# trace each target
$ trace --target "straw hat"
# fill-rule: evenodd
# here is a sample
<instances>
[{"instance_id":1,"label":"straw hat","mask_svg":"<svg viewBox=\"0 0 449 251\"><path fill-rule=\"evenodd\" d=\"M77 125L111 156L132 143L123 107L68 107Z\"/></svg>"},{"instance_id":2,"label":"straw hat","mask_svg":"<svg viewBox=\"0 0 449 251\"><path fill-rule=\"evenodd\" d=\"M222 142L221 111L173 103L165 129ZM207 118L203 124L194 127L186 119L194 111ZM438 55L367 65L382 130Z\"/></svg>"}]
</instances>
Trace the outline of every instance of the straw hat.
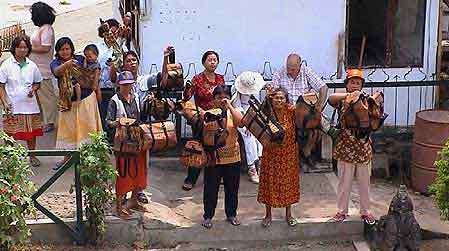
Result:
<instances>
[{"instance_id":1,"label":"straw hat","mask_svg":"<svg viewBox=\"0 0 449 251\"><path fill-rule=\"evenodd\" d=\"M235 88L239 93L247 95L254 95L259 93L261 89L265 86L265 82L261 74L256 72L246 71L244 72L243 72L236 78L235 83Z\"/></svg>"}]
</instances>

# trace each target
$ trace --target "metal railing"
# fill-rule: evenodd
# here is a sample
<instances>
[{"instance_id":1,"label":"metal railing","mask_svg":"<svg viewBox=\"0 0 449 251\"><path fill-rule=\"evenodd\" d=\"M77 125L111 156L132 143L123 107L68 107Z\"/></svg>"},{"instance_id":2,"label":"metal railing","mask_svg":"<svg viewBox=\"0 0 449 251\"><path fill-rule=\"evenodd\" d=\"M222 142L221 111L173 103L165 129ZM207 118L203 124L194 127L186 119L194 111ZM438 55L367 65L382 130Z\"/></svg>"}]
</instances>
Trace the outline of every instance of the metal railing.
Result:
<instances>
[{"instance_id":1,"label":"metal railing","mask_svg":"<svg viewBox=\"0 0 449 251\"><path fill-rule=\"evenodd\" d=\"M389 126L399 127L408 127L413 126L416 112L423 110L435 108L435 97L436 87L440 85L449 85L449 80L436 80L435 74L429 76L419 68L410 67L404 74L391 76L385 69L379 66L370 70L366 75L365 82L364 91L371 94L375 91L382 91L385 95L385 108L389 116L385 124ZM344 88L343 79L337 79L337 71L329 76L325 76L321 77L326 83L329 88L328 95L335 92L340 88ZM223 72L221 73L224 77L226 85L233 86L236 76L234 69L234 64L231 62L227 62ZM186 123L184 119L178 120L180 119L171 118L177 122L177 132L182 138L191 137L191 132L190 128ZM270 61L265 61L262 68L261 74L267 82L272 81L273 73ZM190 79L198 73L196 63L188 63L185 72L185 80ZM150 68L150 74L158 70L156 64L152 64ZM324 112L329 115L332 113L332 109L327 106ZM373 81L373 75L381 78L381 81ZM259 98L263 98L265 94L263 90L259 95ZM179 98L182 94L178 92L175 96ZM307 60L301 63L307 65ZM414 72L414 79L410 78Z\"/></svg>"},{"instance_id":2,"label":"metal railing","mask_svg":"<svg viewBox=\"0 0 449 251\"><path fill-rule=\"evenodd\" d=\"M83 213L82 194L79 168L80 158L80 152L75 150L31 150L27 152L36 156L69 156L68 161L63 164L56 173L52 176L43 184L39 188L31 197L35 208L41 212L63 229L68 234L69 234L78 245L84 245L86 241L85 229L83 219ZM73 167L74 170L75 191L76 205L76 224L74 228L70 226L59 217L52 212L37 201L40 196L52 186L65 172Z\"/></svg>"}]
</instances>

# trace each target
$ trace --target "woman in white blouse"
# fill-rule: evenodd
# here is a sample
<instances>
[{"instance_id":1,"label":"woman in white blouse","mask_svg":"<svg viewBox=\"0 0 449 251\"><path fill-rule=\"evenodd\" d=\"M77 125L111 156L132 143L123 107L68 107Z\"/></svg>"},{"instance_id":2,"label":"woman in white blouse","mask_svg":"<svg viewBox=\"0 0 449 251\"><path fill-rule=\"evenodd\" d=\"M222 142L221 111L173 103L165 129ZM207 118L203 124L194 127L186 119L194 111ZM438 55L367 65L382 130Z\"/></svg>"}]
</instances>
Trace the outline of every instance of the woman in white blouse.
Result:
<instances>
[{"instance_id":1,"label":"woman in white blouse","mask_svg":"<svg viewBox=\"0 0 449 251\"><path fill-rule=\"evenodd\" d=\"M22 140L26 141L29 150L34 150L36 146L36 137L43 135L38 102L35 92L39 89L42 78L41 74L36 64L27 58L32 50L30 39L28 36L22 35L14 39L10 49L12 56L3 62L0 68L0 100L6 112L3 118L4 131L16 140ZM35 156L31 155L30 162L32 166L39 166L40 162Z\"/></svg>"}]
</instances>

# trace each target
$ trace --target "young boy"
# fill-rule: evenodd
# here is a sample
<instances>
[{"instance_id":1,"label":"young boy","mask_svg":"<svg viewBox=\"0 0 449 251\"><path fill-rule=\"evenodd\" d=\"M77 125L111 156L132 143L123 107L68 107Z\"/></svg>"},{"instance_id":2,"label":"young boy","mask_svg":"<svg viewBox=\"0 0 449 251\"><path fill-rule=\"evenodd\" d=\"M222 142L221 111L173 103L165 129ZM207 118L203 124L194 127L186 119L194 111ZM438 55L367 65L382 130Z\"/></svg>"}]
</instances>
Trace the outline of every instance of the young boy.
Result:
<instances>
[{"instance_id":1,"label":"young boy","mask_svg":"<svg viewBox=\"0 0 449 251\"><path fill-rule=\"evenodd\" d=\"M98 103L102 100L101 93L98 87L99 85L99 79L101 67L97 60L99 52L97 46L93 44L88 44L84 49L84 54L85 58L84 67L91 71L94 71L94 82L95 86L93 88L95 91Z\"/></svg>"},{"instance_id":2,"label":"young boy","mask_svg":"<svg viewBox=\"0 0 449 251\"><path fill-rule=\"evenodd\" d=\"M358 181L360 198L360 213L363 220L370 224L374 223L374 219L373 215L369 213L369 191L372 150L370 140L356 138L356 131L359 129L352 129L342 128L337 138L336 145L334 149L334 157L337 161L339 183L337 190L337 205L338 211L332 219L336 222L340 222L345 220L348 215L348 207L353 178L355 175ZM339 114L341 114L341 104L348 94L355 95L361 91L363 87L364 81L361 70L357 69L347 69L347 77L345 81L346 93L335 93L330 95L328 100L329 104L339 110Z\"/></svg>"}]
</instances>

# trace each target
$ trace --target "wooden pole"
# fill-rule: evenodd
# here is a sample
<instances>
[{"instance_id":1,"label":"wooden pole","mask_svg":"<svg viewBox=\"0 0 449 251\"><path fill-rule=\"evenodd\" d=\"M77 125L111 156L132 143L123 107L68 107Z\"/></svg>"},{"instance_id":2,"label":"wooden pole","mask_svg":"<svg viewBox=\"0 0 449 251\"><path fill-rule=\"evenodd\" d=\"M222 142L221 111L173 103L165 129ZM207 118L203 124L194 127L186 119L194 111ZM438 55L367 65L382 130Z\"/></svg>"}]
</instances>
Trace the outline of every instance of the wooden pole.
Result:
<instances>
[{"instance_id":1,"label":"wooden pole","mask_svg":"<svg viewBox=\"0 0 449 251\"><path fill-rule=\"evenodd\" d=\"M361 68L362 66L363 59L364 53L366 42L366 37L367 36L363 35L361 47L359 58L358 68Z\"/></svg>"}]
</instances>

